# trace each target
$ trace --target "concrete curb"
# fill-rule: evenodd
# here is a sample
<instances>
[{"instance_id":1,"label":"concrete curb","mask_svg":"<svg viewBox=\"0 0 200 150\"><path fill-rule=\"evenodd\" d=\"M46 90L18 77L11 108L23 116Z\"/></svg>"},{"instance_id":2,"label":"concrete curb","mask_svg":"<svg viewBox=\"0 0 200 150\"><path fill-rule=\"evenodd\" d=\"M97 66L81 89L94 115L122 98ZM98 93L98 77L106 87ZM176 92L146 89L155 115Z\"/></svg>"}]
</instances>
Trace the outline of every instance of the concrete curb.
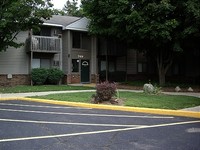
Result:
<instances>
[{"instance_id":1,"label":"concrete curb","mask_svg":"<svg viewBox=\"0 0 200 150\"><path fill-rule=\"evenodd\" d=\"M88 108L102 109L109 110L116 110L121 111L134 112L145 113L161 115L169 115L176 116L187 117L196 118L200 118L200 112L194 112L178 110L174 110L160 109L144 108L136 107L118 106L112 105L92 104L87 103L73 102L60 101L52 100L43 99L27 98L15 98L15 100L21 100L35 102L45 103L50 104L61 105L72 106ZM3 100L13 100L13 98L0 98L1 102Z\"/></svg>"}]
</instances>

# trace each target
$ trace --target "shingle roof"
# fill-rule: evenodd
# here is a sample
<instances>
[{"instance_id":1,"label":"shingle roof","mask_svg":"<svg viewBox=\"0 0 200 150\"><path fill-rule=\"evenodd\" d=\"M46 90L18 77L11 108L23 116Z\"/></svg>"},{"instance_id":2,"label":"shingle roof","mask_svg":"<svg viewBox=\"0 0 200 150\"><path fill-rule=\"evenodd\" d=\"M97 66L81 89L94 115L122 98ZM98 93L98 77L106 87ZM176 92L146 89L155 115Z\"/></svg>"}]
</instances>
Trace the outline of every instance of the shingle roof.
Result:
<instances>
[{"instance_id":1,"label":"shingle roof","mask_svg":"<svg viewBox=\"0 0 200 150\"><path fill-rule=\"evenodd\" d=\"M47 25L48 24L53 26L54 25L66 27L68 25L82 18L78 17L66 16L54 15L49 19L51 20L44 20L44 26L46 24Z\"/></svg>"},{"instance_id":2,"label":"shingle roof","mask_svg":"<svg viewBox=\"0 0 200 150\"><path fill-rule=\"evenodd\" d=\"M88 25L90 21L90 20L85 17L82 18L66 26L65 29L71 30L84 31L88 31Z\"/></svg>"}]
</instances>

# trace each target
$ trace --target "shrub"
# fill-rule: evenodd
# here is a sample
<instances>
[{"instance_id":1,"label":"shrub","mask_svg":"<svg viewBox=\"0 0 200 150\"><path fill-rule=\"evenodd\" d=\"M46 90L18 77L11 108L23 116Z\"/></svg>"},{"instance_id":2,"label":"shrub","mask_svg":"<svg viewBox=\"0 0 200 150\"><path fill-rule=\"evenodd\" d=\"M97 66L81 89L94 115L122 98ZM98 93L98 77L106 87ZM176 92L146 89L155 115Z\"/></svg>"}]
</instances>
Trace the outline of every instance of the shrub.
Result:
<instances>
[{"instance_id":1,"label":"shrub","mask_svg":"<svg viewBox=\"0 0 200 150\"><path fill-rule=\"evenodd\" d=\"M32 68L31 76L33 83L33 84L40 85L44 84L48 76L48 73L47 69L41 68L34 68L33 70Z\"/></svg>"},{"instance_id":2,"label":"shrub","mask_svg":"<svg viewBox=\"0 0 200 150\"><path fill-rule=\"evenodd\" d=\"M116 93L116 85L113 83L109 83L108 81L104 81L106 82L103 82L99 84L97 84L96 89L96 97L98 100L99 101L106 101L111 99L113 95L114 96Z\"/></svg>"},{"instance_id":3,"label":"shrub","mask_svg":"<svg viewBox=\"0 0 200 150\"><path fill-rule=\"evenodd\" d=\"M47 83L52 84L58 84L58 83L63 76L64 75L63 71L59 70L61 69L55 68L50 68L52 69L48 69L48 74Z\"/></svg>"}]
</instances>

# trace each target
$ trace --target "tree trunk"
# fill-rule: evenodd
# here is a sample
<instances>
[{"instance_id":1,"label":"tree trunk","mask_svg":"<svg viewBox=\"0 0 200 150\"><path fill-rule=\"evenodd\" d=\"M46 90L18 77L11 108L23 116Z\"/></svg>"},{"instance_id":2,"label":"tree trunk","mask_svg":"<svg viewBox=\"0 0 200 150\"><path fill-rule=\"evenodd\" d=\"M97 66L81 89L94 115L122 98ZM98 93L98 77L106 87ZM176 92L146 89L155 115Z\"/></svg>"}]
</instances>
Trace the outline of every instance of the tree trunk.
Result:
<instances>
[{"instance_id":1,"label":"tree trunk","mask_svg":"<svg viewBox=\"0 0 200 150\"><path fill-rule=\"evenodd\" d=\"M168 70L172 64L173 58L171 57L166 58L166 57L165 53L164 55L161 49L160 53L156 56L157 65L158 69L159 81L159 85L161 86L165 85L165 77Z\"/></svg>"},{"instance_id":2,"label":"tree trunk","mask_svg":"<svg viewBox=\"0 0 200 150\"><path fill-rule=\"evenodd\" d=\"M158 73L159 71L159 85L161 86L165 85L165 78L166 74L164 70L164 68L159 68Z\"/></svg>"}]
</instances>

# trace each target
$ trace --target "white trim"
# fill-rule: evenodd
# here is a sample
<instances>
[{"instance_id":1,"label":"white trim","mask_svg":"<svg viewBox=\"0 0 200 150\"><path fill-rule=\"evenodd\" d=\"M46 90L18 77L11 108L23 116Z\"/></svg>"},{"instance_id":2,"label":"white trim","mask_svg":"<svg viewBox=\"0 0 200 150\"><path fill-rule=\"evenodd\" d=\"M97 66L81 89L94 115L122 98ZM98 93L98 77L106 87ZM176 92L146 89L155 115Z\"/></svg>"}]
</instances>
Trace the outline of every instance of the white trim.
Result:
<instances>
[{"instance_id":1,"label":"white trim","mask_svg":"<svg viewBox=\"0 0 200 150\"><path fill-rule=\"evenodd\" d=\"M64 26L59 24L47 23L43 23L43 25L49 26L60 27L64 28Z\"/></svg>"},{"instance_id":2,"label":"white trim","mask_svg":"<svg viewBox=\"0 0 200 150\"><path fill-rule=\"evenodd\" d=\"M87 33L88 29L82 28L75 28L71 27L67 27L64 29L68 30L81 31L86 31Z\"/></svg>"}]
</instances>

